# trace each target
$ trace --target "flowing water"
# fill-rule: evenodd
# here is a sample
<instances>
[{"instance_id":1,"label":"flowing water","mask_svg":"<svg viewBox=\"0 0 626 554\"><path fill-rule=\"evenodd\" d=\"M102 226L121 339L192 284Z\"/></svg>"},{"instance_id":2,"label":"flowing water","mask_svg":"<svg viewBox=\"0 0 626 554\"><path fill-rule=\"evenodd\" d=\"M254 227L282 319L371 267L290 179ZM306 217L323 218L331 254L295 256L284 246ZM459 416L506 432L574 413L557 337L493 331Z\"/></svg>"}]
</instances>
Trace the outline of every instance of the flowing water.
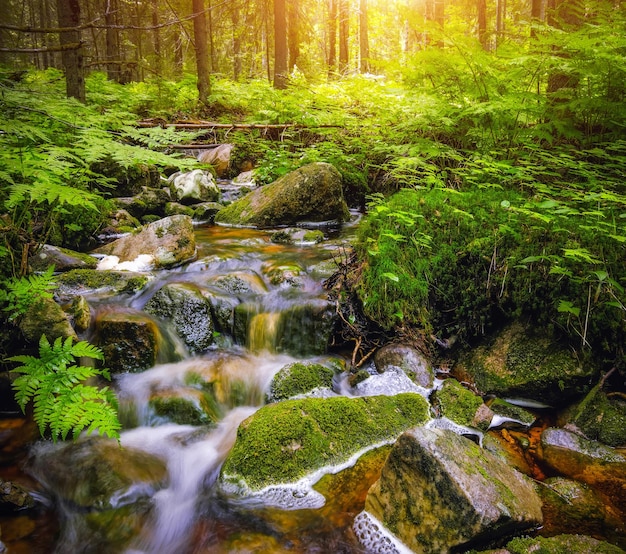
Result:
<instances>
[{"instance_id":1,"label":"flowing water","mask_svg":"<svg viewBox=\"0 0 626 554\"><path fill-rule=\"evenodd\" d=\"M193 355L169 323L155 318L161 339L157 365L143 372L118 374L113 380L120 402L120 415L125 425L120 447L115 441L91 437L76 444L39 443L29 470L42 485L60 521L59 535L48 552L75 553L178 554L236 552L363 552L351 529L355 516L362 510L367 489L376 479L387 448L376 449L339 475L326 475L315 486L325 498L320 507L286 510L227 496L215 486L221 466L235 440L238 424L263 405L266 391L275 373L290 362L306 359L326 360L332 306L327 301L321 282L332 273L353 228L348 225L343 230L323 228L327 240L319 244L280 245L270 242L270 231L200 225L197 229L198 258L194 262L174 270L158 272L144 290L134 296L86 295L94 314L123 312L141 313L154 293L167 283L193 283L219 303L226 316L211 348ZM184 398L194 417L209 417L192 425L155 409L154 398ZM104 493L111 485L117 492L111 498ZM210 384L209 393L197 383ZM337 382L337 393L346 388ZM85 337L97 341L93 333Z\"/></svg>"}]
</instances>

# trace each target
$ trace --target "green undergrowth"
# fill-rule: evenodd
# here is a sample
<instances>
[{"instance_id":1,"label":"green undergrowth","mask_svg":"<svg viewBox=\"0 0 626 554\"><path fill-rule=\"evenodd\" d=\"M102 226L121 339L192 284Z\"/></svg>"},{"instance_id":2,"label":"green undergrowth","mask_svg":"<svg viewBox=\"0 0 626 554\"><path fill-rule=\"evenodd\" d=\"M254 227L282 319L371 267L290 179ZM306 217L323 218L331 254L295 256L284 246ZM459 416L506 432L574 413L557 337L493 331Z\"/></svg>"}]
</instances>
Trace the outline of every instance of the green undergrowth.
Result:
<instances>
[{"instance_id":1,"label":"green undergrowth","mask_svg":"<svg viewBox=\"0 0 626 554\"><path fill-rule=\"evenodd\" d=\"M389 328L402 324L416 326L442 339L457 336L468 338L484 334L502 321L517 317L528 317L540 324L561 329L580 347L592 347L615 353L623 342L626 326L626 273L623 264L626 235L626 199L612 183L609 171L603 180L599 169L591 180L591 170L585 181L571 172L569 183L548 185L530 180L515 189L489 183L472 182L460 189L444 188L405 189L387 199L377 197L371 202L369 215L359 231L358 251L364 267L357 287L367 315ZM527 169L506 165L517 177L531 175Z\"/></svg>"}]
</instances>

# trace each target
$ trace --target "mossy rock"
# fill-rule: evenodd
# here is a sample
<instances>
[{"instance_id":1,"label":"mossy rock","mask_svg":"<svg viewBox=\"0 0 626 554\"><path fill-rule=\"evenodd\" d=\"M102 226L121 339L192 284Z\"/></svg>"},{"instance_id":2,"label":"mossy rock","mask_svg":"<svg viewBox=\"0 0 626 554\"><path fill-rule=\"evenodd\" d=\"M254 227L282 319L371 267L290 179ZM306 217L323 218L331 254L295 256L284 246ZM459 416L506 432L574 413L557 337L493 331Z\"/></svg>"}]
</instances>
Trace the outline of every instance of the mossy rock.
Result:
<instances>
[{"instance_id":1,"label":"mossy rock","mask_svg":"<svg viewBox=\"0 0 626 554\"><path fill-rule=\"evenodd\" d=\"M514 323L495 335L491 340L467 353L462 354L455 369L460 374L467 374L482 394L494 394L503 398L519 396L545 402L557 406L585 393L598 370L592 363L582 361L576 357L570 348L558 342L548 333L528 328L519 323Z\"/></svg>"},{"instance_id":2,"label":"mossy rock","mask_svg":"<svg viewBox=\"0 0 626 554\"><path fill-rule=\"evenodd\" d=\"M284 367L276 374L271 383L269 391L266 396L267 402L275 402L302 395L318 390L332 390L334 371L324 365L317 363L295 362Z\"/></svg>"},{"instance_id":3,"label":"mossy rock","mask_svg":"<svg viewBox=\"0 0 626 554\"><path fill-rule=\"evenodd\" d=\"M44 272L50 265L54 266L56 272L63 272L75 269L95 269L97 265L98 261L95 257L69 249L48 245L43 245L38 252L29 258L29 264L32 270L36 272Z\"/></svg>"},{"instance_id":4,"label":"mossy rock","mask_svg":"<svg viewBox=\"0 0 626 554\"><path fill-rule=\"evenodd\" d=\"M267 227L290 225L307 221L317 222L324 221L347 221L350 216L342 191L340 173L330 164L318 162L306 165L288 174L271 184L255 190L226 207L217 214L215 219L216 223Z\"/></svg>"},{"instance_id":5,"label":"mossy rock","mask_svg":"<svg viewBox=\"0 0 626 554\"><path fill-rule=\"evenodd\" d=\"M207 425L215 423L222 414L217 410L215 401L210 397L206 391L186 388L186 389L174 392L162 391L152 396L149 401L149 405L157 416L181 425Z\"/></svg>"},{"instance_id":6,"label":"mossy rock","mask_svg":"<svg viewBox=\"0 0 626 554\"><path fill-rule=\"evenodd\" d=\"M429 407L425 399L419 395L408 393L395 396L383 396L359 398L336 397L323 399L311 398L285 401L263 407L241 424L238 430L236 441L221 470L220 479L222 485L230 485L243 490L259 491L272 485L294 483L322 468L345 463L360 450L391 441L407 428L424 423L428 418Z\"/></svg>"},{"instance_id":7,"label":"mossy rock","mask_svg":"<svg viewBox=\"0 0 626 554\"><path fill-rule=\"evenodd\" d=\"M62 307L53 300L49 298L41 298L31 305L19 321L19 327L23 335L29 342L38 343L41 336L45 334L51 344L57 338L65 339L70 337L76 338L76 333L71 324L68 315L63 311Z\"/></svg>"},{"instance_id":8,"label":"mossy rock","mask_svg":"<svg viewBox=\"0 0 626 554\"><path fill-rule=\"evenodd\" d=\"M436 404L442 417L445 417L460 425L467 426L476 426L476 415L479 409L483 406L483 402L482 398L464 387L460 383L454 379L446 379L441 388L435 392Z\"/></svg>"},{"instance_id":9,"label":"mossy rock","mask_svg":"<svg viewBox=\"0 0 626 554\"><path fill-rule=\"evenodd\" d=\"M55 277L58 285L57 293L64 301L80 295L87 295L99 291L107 290L114 294L126 293L131 294L143 289L148 283L151 278L151 275L124 271L102 271L87 269L75 269Z\"/></svg>"},{"instance_id":10,"label":"mossy rock","mask_svg":"<svg viewBox=\"0 0 626 554\"><path fill-rule=\"evenodd\" d=\"M189 206L184 205L177 202L168 202L165 206L165 216L178 215L185 215L193 218L195 214L194 208Z\"/></svg>"},{"instance_id":11,"label":"mossy rock","mask_svg":"<svg viewBox=\"0 0 626 554\"><path fill-rule=\"evenodd\" d=\"M516 538L509 542L504 549L481 551L482 554L527 554L531 553L544 554L624 554L624 550L607 542L598 540L591 537L580 535L560 535L553 537L524 537Z\"/></svg>"},{"instance_id":12,"label":"mossy rock","mask_svg":"<svg viewBox=\"0 0 626 554\"><path fill-rule=\"evenodd\" d=\"M532 426L538 418L527 410L519 406L510 403L502 399L496 398L489 405L494 414L508 420L515 420L511 422L504 422L502 426L515 426L516 423L521 426L528 427Z\"/></svg>"},{"instance_id":13,"label":"mossy rock","mask_svg":"<svg viewBox=\"0 0 626 554\"><path fill-rule=\"evenodd\" d=\"M626 446L626 399L620 395L611 395L604 392L599 385L591 390L582 401L569 410L568 422L577 426L588 438L596 440L613 447Z\"/></svg>"},{"instance_id":14,"label":"mossy rock","mask_svg":"<svg viewBox=\"0 0 626 554\"><path fill-rule=\"evenodd\" d=\"M286 228L272 233L270 239L273 243L290 245L299 244L317 244L323 242L324 238L324 233L319 230L310 230L299 228Z\"/></svg>"}]
</instances>

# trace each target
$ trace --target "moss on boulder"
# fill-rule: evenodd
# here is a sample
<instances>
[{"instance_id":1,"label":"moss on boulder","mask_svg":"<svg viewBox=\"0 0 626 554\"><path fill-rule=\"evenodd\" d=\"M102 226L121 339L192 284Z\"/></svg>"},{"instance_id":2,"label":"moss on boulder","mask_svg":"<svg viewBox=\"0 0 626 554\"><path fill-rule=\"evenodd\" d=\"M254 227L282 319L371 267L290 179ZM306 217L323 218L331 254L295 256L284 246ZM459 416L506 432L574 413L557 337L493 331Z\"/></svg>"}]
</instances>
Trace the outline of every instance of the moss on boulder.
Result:
<instances>
[{"instance_id":1,"label":"moss on boulder","mask_svg":"<svg viewBox=\"0 0 626 554\"><path fill-rule=\"evenodd\" d=\"M305 221L348 221L349 212L343 196L340 173L330 164L319 162L306 165L288 174L271 184L255 190L218 212L215 219L217 223L266 227L281 225L290 225Z\"/></svg>"},{"instance_id":2,"label":"moss on boulder","mask_svg":"<svg viewBox=\"0 0 626 554\"><path fill-rule=\"evenodd\" d=\"M112 294L129 293L133 293L144 288L150 279L150 275L126 271L101 271L89 269L75 269L55 277L58 284L57 294L64 300L68 300L79 295L92 293L96 291L109 290Z\"/></svg>"},{"instance_id":3,"label":"moss on boulder","mask_svg":"<svg viewBox=\"0 0 626 554\"><path fill-rule=\"evenodd\" d=\"M597 372L597 368L591 364L581 362L568 347L559 343L547 333L539 333L519 323L513 323L492 337L490 341L461 356L455 369L461 374L467 374L481 392L493 394L502 397L520 396L558 405L581 395L588 389L590 381Z\"/></svg>"},{"instance_id":4,"label":"moss on boulder","mask_svg":"<svg viewBox=\"0 0 626 554\"><path fill-rule=\"evenodd\" d=\"M595 539L591 537L580 535L560 535L553 537L524 537L516 538L509 542L504 549L483 551L484 554L527 554L531 552L535 552L539 554L570 554L574 553L615 554L624 554L624 550L609 543Z\"/></svg>"},{"instance_id":5,"label":"moss on boulder","mask_svg":"<svg viewBox=\"0 0 626 554\"><path fill-rule=\"evenodd\" d=\"M38 251L38 252L29 258L28 262L32 270L36 272L44 271L52 264L57 272L64 272L73 269L93 269L97 266L98 260L93 256L68 249L45 244Z\"/></svg>"},{"instance_id":6,"label":"moss on boulder","mask_svg":"<svg viewBox=\"0 0 626 554\"><path fill-rule=\"evenodd\" d=\"M440 389L436 391L436 404L442 417L445 417L460 425L467 426L477 426L477 414L480 408L484 405L482 398L464 387L460 383L454 379L446 379Z\"/></svg>"},{"instance_id":7,"label":"moss on boulder","mask_svg":"<svg viewBox=\"0 0 626 554\"><path fill-rule=\"evenodd\" d=\"M420 395L408 393L390 397L386 396L359 398L336 397L323 399L313 398L285 401L263 407L240 425L235 443L222 468L220 478L223 485L228 484L247 490L259 491L272 485L294 483L324 467L345 463L359 451L392 440L409 427L424 423L428 418L428 404Z\"/></svg>"},{"instance_id":8,"label":"moss on boulder","mask_svg":"<svg viewBox=\"0 0 626 554\"><path fill-rule=\"evenodd\" d=\"M332 385L334 373L332 369L318 363L295 362L284 367L276 374L271 383L269 391L266 396L267 402L276 402L297 396L306 394L316 390L332 390Z\"/></svg>"}]
</instances>

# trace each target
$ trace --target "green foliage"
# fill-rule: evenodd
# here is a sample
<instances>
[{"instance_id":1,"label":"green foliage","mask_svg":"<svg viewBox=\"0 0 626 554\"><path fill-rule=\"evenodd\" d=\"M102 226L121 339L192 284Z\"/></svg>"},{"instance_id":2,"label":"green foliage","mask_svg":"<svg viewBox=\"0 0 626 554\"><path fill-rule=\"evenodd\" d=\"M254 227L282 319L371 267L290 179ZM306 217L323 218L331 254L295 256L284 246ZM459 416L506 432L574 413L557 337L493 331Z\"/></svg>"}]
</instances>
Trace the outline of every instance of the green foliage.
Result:
<instances>
[{"instance_id":1,"label":"green foliage","mask_svg":"<svg viewBox=\"0 0 626 554\"><path fill-rule=\"evenodd\" d=\"M59 437L64 440L71 431L75 440L81 432L86 429L88 434L96 431L101 435L118 438L121 426L117 418L117 402L114 394L108 387L100 388L84 384L86 380L101 376L110 380L109 370L86 366L74 365L77 358L103 361L103 354L98 348L84 341L74 344L70 336L64 341L58 337L52 346L43 334L39 343L39 357L27 355L13 356L8 360L22 364L12 370L20 375L13 382L17 402L23 411L32 399L34 418L43 436L48 427L55 442Z\"/></svg>"},{"instance_id":2,"label":"green foliage","mask_svg":"<svg viewBox=\"0 0 626 554\"><path fill-rule=\"evenodd\" d=\"M2 310L7 313L9 321L13 321L25 314L34 303L43 298L52 298L52 290L57 286L53 279L54 266L50 266L46 271L40 274L35 274L19 278L10 279L3 284L3 288L0 288L0 305L3 305Z\"/></svg>"}]
</instances>

